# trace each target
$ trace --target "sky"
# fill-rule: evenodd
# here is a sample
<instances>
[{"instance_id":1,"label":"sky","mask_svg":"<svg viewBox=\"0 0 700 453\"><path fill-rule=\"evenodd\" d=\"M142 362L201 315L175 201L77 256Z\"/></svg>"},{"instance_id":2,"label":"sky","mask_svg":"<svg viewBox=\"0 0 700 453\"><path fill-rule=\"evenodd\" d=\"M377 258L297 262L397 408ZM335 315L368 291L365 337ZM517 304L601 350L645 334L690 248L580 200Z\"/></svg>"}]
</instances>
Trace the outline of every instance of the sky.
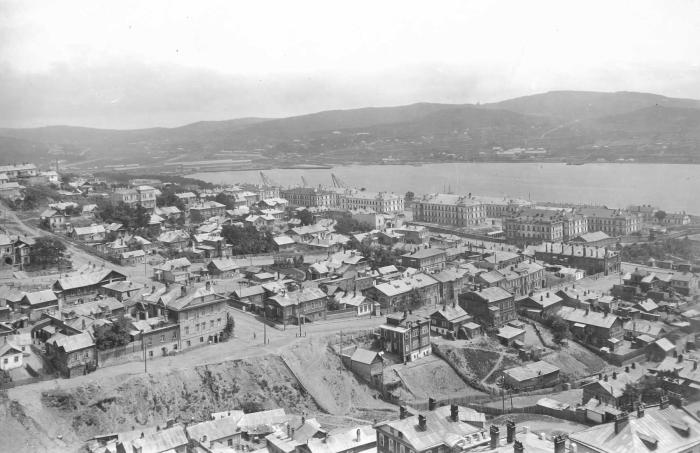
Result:
<instances>
[{"instance_id":1,"label":"sky","mask_svg":"<svg viewBox=\"0 0 700 453\"><path fill-rule=\"evenodd\" d=\"M700 1L581 1L359 0L229 1L93 0L0 0L0 127L30 127L58 124L111 128L171 127L201 120L217 120L252 116L281 117L332 109L408 104L413 102L482 103L553 90L642 91L678 97L700 98Z\"/></svg>"}]
</instances>

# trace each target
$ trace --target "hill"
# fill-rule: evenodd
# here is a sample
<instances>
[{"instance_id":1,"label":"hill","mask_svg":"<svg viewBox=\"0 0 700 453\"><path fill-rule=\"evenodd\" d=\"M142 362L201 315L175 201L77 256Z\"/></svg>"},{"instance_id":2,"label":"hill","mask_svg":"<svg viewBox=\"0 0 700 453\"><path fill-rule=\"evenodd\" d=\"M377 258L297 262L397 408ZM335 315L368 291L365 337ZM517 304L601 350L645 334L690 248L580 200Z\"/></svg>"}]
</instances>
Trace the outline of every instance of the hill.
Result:
<instances>
[{"instance_id":1,"label":"hill","mask_svg":"<svg viewBox=\"0 0 700 453\"><path fill-rule=\"evenodd\" d=\"M513 111L526 115L544 116L566 122L618 115L653 106L660 106L676 108L700 108L700 100L672 98L654 94L631 92L616 92L612 93L577 91L551 91L552 92L520 97L486 105L482 107Z\"/></svg>"},{"instance_id":2,"label":"hill","mask_svg":"<svg viewBox=\"0 0 700 453\"><path fill-rule=\"evenodd\" d=\"M238 154L252 166L274 166L306 162L315 163L378 162L387 156L406 161L427 161L444 158L472 160L499 159L491 150L495 147L541 147L549 150L546 159L561 160L577 154L592 156L590 149L596 150L595 158L613 159L622 155L626 157L664 159L673 156L673 161L700 161L699 147L700 101L665 97L657 94L625 92L608 93L567 91L554 91L485 105L421 103L403 106L334 110L284 118L245 118L222 121L205 121L174 128L155 128L131 130L96 129L70 126L56 126L28 129L0 129L0 149L7 160L28 159L41 162L59 158L71 162L94 166L124 163L137 163L157 167L168 161L220 159L222 155L235 159Z\"/></svg>"}]
</instances>

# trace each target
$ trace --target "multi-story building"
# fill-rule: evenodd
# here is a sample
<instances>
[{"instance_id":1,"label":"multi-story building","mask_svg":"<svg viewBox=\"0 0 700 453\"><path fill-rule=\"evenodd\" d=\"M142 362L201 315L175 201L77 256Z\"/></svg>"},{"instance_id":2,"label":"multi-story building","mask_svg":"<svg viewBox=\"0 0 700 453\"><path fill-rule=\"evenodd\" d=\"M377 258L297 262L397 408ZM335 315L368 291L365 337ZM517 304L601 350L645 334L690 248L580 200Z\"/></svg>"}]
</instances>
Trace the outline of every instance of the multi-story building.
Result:
<instances>
[{"instance_id":1,"label":"multi-story building","mask_svg":"<svg viewBox=\"0 0 700 453\"><path fill-rule=\"evenodd\" d=\"M161 317L179 326L180 349L184 349L198 345L220 341L227 322L227 298L223 295L216 292L209 281L204 286L196 286L172 285L145 297L148 304L148 317Z\"/></svg>"},{"instance_id":2,"label":"multi-story building","mask_svg":"<svg viewBox=\"0 0 700 453\"><path fill-rule=\"evenodd\" d=\"M604 207L579 208L578 212L586 217L589 232L602 231L610 236L625 236L638 231L641 229L642 217L638 214L627 211L616 209L611 209Z\"/></svg>"},{"instance_id":3,"label":"multi-story building","mask_svg":"<svg viewBox=\"0 0 700 453\"><path fill-rule=\"evenodd\" d=\"M182 193L176 193L175 196L179 201L183 203L185 210L189 210L189 206L193 204L197 201L197 195L191 192L184 192Z\"/></svg>"},{"instance_id":4,"label":"multi-story building","mask_svg":"<svg viewBox=\"0 0 700 453\"><path fill-rule=\"evenodd\" d=\"M37 176L37 169L35 165L31 163L23 163L19 164L15 164L7 165L0 166L0 172L6 175L9 180L15 180L20 178L24 178Z\"/></svg>"},{"instance_id":5,"label":"multi-story building","mask_svg":"<svg viewBox=\"0 0 700 453\"><path fill-rule=\"evenodd\" d=\"M544 267L534 262L525 261L518 264L483 273L477 276L476 281L480 284L490 287L499 287L515 295L525 295L538 290L544 285Z\"/></svg>"},{"instance_id":6,"label":"multi-story building","mask_svg":"<svg viewBox=\"0 0 700 453\"><path fill-rule=\"evenodd\" d=\"M400 407L400 419L381 422L375 425L377 436L377 453L441 453L469 451L477 447L484 448L492 443L495 449L498 445L498 429L494 430L496 439L492 442L491 436L484 427L475 420L483 418L483 414L479 414L471 409L454 405L437 407L432 399L428 411L423 411L417 414L410 413L404 406ZM482 417L473 417L477 414Z\"/></svg>"},{"instance_id":7,"label":"multi-story building","mask_svg":"<svg viewBox=\"0 0 700 453\"><path fill-rule=\"evenodd\" d=\"M572 244L564 244L560 242L553 243L545 242L537 246L528 248L529 251L534 252L534 256L536 260L540 260L550 264L564 266L583 270L588 274L604 273L606 275L613 272L619 272L621 260L619 251L610 250L605 247L600 247Z\"/></svg>"},{"instance_id":8,"label":"multi-story building","mask_svg":"<svg viewBox=\"0 0 700 453\"><path fill-rule=\"evenodd\" d=\"M532 202L521 199L510 199L506 197L491 197L474 195L472 198L477 201L483 204L487 218L502 218L510 216L517 213L520 210L532 206Z\"/></svg>"},{"instance_id":9,"label":"multi-story building","mask_svg":"<svg viewBox=\"0 0 700 453\"><path fill-rule=\"evenodd\" d=\"M199 203L190 205L189 209L190 217L193 222L202 222L212 217L225 215L226 206L215 201L206 201Z\"/></svg>"},{"instance_id":10,"label":"multi-story building","mask_svg":"<svg viewBox=\"0 0 700 453\"><path fill-rule=\"evenodd\" d=\"M70 334L57 333L46 342L46 355L49 361L55 369L59 371L64 377L76 376L86 374L87 371L93 370L97 365L97 355L96 346L91 336L88 332L68 333Z\"/></svg>"},{"instance_id":11,"label":"multi-story building","mask_svg":"<svg viewBox=\"0 0 700 453\"><path fill-rule=\"evenodd\" d=\"M616 452L617 453L667 452L688 453L696 452L700 444L700 422L690 412L687 408L677 408L669 403L668 396L662 396L658 407L645 408L643 404L634 412L630 414L623 412L616 415L615 420L611 422L593 426L570 435L570 444L580 453Z\"/></svg>"},{"instance_id":12,"label":"multi-story building","mask_svg":"<svg viewBox=\"0 0 700 453\"><path fill-rule=\"evenodd\" d=\"M613 339L622 339L624 332L622 321L615 315L604 312L591 311L590 309L582 309L565 306L559 310L558 314L568 323L573 336L583 342L595 346L600 347L608 345L608 340Z\"/></svg>"},{"instance_id":13,"label":"multi-story building","mask_svg":"<svg viewBox=\"0 0 700 453\"><path fill-rule=\"evenodd\" d=\"M146 185L142 185L135 188L138 195L138 203L145 208L150 209L154 209L156 206L156 201L157 191L154 187Z\"/></svg>"},{"instance_id":14,"label":"multi-story building","mask_svg":"<svg viewBox=\"0 0 700 453\"><path fill-rule=\"evenodd\" d=\"M402 265L405 267L411 267L422 271L436 269L441 269L445 266L447 254L446 254L445 250L434 248L422 248L412 253L402 255Z\"/></svg>"},{"instance_id":15,"label":"multi-story building","mask_svg":"<svg viewBox=\"0 0 700 453\"><path fill-rule=\"evenodd\" d=\"M139 195L136 189L130 188L118 188L113 191L110 195L111 200L113 204L123 203L129 205L134 205L138 204Z\"/></svg>"},{"instance_id":16,"label":"multi-story building","mask_svg":"<svg viewBox=\"0 0 700 453\"><path fill-rule=\"evenodd\" d=\"M459 296L459 305L466 311L480 321L491 327L500 328L508 322L517 318L517 314L513 295L504 289L497 287L492 287L477 291L470 291Z\"/></svg>"},{"instance_id":17,"label":"multi-story building","mask_svg":"<svg viewBox=\"0 0 700 453\"><path fill-rule=\"evenodd\" d=\"M343 210L370 209L380 213L391 213L402 212L404 209L404 196L386 192L375 192L353 189L344 189L338 193L338 207Z\"/></svg>"},{"instance_id":18,"label":"multi-story building","mask_svg":"<svg viewBox=\"0 0 700 453\"><path fill-rule=\"evenodd\" d=\"M267 318L284 324L293 323L303 323L316 320L324 319L327 311L327 296L323 291L318 288L309 287L294 291L283 291L268 298L264 302L265 311Z\"/></svg>"},{"instance_id":19,"label":"multi-story building","mask_svg":"<svg viewBox=\"0 0 700 453\"><path fill-rule=\"evenodd\" d=\"M384 312L402 311L426 305L435 305L440 303L439 286L438 281L428 275L422 273L418 273L410 276L395 279L385 283L379 283L374 285L366 290L366 295L375 301L379 303Z\"/></svg>"},{"instance_id":20,"label":"multi-story building","mask_svg":"<svg viewBox=\"0 0 700 453\"><path fill-rule=\"evenodd\" d=\"M139 186L135 188L119 188L114 190L109 196L113 204L122 203L132 206L140 205L145 208L150 209L154 209L156 206L156 189L150 186Z\"/></svg>"},{"instance_id":21,"label":"multi-story building","mask_svg":"<svg viewBox=\"0 0 700 453\"><path fill-rule=\"evenodd\" d=\"M402 313L395 313L387 316L386 324L380 326L380 334L383 347L386 352L397 354L404 363L423 357L430 355L432 351L430 339L430 327L431 319L413 314L409 314L405 311Z\"/></svg>"},{"instance_id":22,"label":"multi-story building","mask_svg":"<svg viewBox=\"0 0 700 453\"><path fill-rule=\"evenodd\" d=\"M484 222L486 218L486 209L484 204L470 196L466 196L450 194L432 194L413 201L413 217L415 221L448 225L461 226L477 225Z\"/></svg>"},{"instance_id":23,"label":"multi-story building","mask_svg":"<svg viewBox=\"0 0 700 453\"><path fill-rule=\"evenodd\" d=\"M290 206L305 207L333 207L337 205L338 193L320 188L298 187L293 188L285 189L280 190L280 196L288 201Z\"/></svg>"},{"instance_id":24,"label":"multi-story building","mask_svg":"<svg viewBox=\"0 0 700 453\"><path fill-rule=\"evenodd\" d=\"M630 205L627 209L630 213L639 215L643 222L650 223L655 220L655 215L658 210L656 207L649 205Z\"/></svg>"},{"instance_id":25,"label":"multi-story building","mask_svg":"<svg viewBox=\"0 0 700 453\"><path fill-rule=\"evenodd\" d=\"M691 221L690 216L685 212L680 212L676 213L667 213L665 217L661 221L662 224L667 225L688 225Z\"/></svg>"},{"instance_id":26,"label":"multi-story building","mask_svg":"<svg viewBox=\"0 0 700 453\"><path fill-rule=\"evenodd\" d=\"M574 237L576 231L585 232L585 227L580 217L572 218L571 214L561 210L527 208L512 216L505 218L503 222L503 227L507 241L518 244L537 243L543 241L547 241L551 242L564 240L565 229L568 237Z\"/></svg>"}]
</instances>

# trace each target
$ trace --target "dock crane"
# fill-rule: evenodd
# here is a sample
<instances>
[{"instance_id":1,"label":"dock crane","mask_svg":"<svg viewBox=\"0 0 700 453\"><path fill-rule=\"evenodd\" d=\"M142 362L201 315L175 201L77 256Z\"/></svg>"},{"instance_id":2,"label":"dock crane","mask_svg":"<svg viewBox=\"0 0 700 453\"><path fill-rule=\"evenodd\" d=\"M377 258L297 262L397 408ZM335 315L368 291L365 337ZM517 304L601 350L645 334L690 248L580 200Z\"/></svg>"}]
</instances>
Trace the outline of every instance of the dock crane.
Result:
<instances>
[{"instance_id":1,"label":"dock crane","mask_svg":"<svg viewBox=\"0 0 700 453\"><path fill-rule=\"evenodd\" d=\"M331 174L333 185L336 188L347 188L347 185L334 174Z\"/></svg>"},{"instance_id":2,"label":"dock crane","mask_svg":"<svg viewBox=\"0 0 700 453\"><path fill-rule=\"evenodd\" d=\"M264 186L269 187L282 187L274 181L268 177L261 171L260 172L260 176Z\"/></svg>"}]
</instances>

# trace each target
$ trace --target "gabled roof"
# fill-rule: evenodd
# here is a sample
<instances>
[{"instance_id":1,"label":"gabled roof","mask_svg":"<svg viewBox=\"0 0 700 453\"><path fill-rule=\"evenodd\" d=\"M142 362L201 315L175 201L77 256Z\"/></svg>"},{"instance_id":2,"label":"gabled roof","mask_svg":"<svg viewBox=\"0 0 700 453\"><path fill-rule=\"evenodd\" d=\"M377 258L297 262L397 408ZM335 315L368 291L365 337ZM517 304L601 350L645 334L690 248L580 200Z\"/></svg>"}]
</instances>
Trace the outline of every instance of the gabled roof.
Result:
<instances>
[{"instance_id":1,"label":"gabled roof","mask_svg":"<svg viewBox=\"0 0 700 453\"><path fill-rule=\"evenodd\" d=\"M380 353L376 351L372 351L361 348L357 348L354 352L351 357L351 361L358 362L369 365L379 360L380 362L382 359Z\"/></svg>"},{"instance_id":2,"label":"gabled roof","mask_svg":"<svg viewBox=\"0 0 700 453\"><path fill-rule=\"evenodd\" d=\"M243 433L253 430L262 425L271 426L275 424L281 424L287 422L289 418L286 414L284 409L279 408L277 409L268 410L245 414L241 418L238 423L238 425Z\"/></svg>"},{"instance_id":3,"label":"gabled roof","mask_svg":"<svg viewBox=\"0 0 700 453\"><path fill-rule=\"evenodd\" d=\"M493 302L502 300L513 296L511 293L499 287L489 287L477 292L472 292L479 297L488 302Z\"/></svg>"},{"instance_id":4,"label":"gabled roof","mask_svg":"<svg viewBox=\"0 0 700 453\"><path fill-rule=\"evenodd\" d=\"M6 342L1 345L0 346L0 357L7 355L22 354L22 351L16 347L11 344L11 343Z\"/></svg>"},{"instance_id":5,"label":"gabled roof","mask_svg":"<svg viewBox=\"0 0 700 453\"><path fill-rule=\"evenodd\" d=\"M207 421L188 426L186 429L188 436L194 440L200 441L204 438L206 438L207 442L214 442L221 439L235 435L238 431L238 423L243 414L238 412L239 416L230 416L218 418L214 420Z\"/></svg>"},{"instance_id":6,"label":"gabled roof","mask_svg":"<svg viewBox=\"0 0 700 453\"><path fill-rule=\"evenodd\" d=\"M102 270L84 273L62 278L57 281L58 286L63 290L75 289L98 284L106 278L113 272L119 274L121 278L126 276L110 269L102 269Z\"/></svg>"},{"instance_id":7,"label":"gabled roof","mask_svg":"<svg viewBox=\"0 0 700 453\"><path fill-rule=\"evenodd\" d=\"M242 298L265 294L265 289L260 285L254 285L256 286L242 287L233 291L232 294L237 297Z\"/></svg>"},{"instance_id":8,"label":"gabled roof","mask_svg":"<svg viewBox=\"0 0 700 453\"><path fill-rule=\"evenodd\" d=\"M287 292L283 295L279 294L270 297L269 299L274 301L281 306L290 306L309 301L326 298L326 294L319 288L303 288L300 290L291 292Z\"/></svg>"},{"instance_id":9,"label":"gabled roof","mask_svg":"<svg viewBox=\"0 0 700 453\"><path fill-rule=\"evenodd\" d=\"M670 340L666 338L661 338L663 339L656 340L654 343L665 352L669 352L675 349L676 347Z\"/></svg>"},{"instance_id":10,"label":"gabled roof","mask_svg":"<svg viewBox=\"0 0 700 453\"><path fill-rule=\"evenodd\" d=\"M178 425L167 429L162 430L146 435L142 438L139 438L132 441L133 446L143 452L156 453L166 453L174 452L176 448L188 445L188 440L183 427Z\"/></svg>"},{"instance_id":11,"label":"gabled roof","mask_svg":"<svg viewBox=\"0 0 700 453\"><path fill-rule=\"evenodd\" d=\"M160 265L156 266L156 269L167 271L186 268L191 266L193 264L185 257L181 258L178 258L166 261Z\"/></svg>"},{"instance_id":12,"label":"gabled roof","mask_svg":"<svg viewBox=\"0 0 700 453\"><path fill-rule=\"evenodd\" d=\"M542 360L534 363L528 363L522 366L511 368L504 371L504 374L519 382L529 380L539 376L543 376L560 371L560 368Z\"/></svg>"},{"instance_id":13,"label":"gabled roof","mask_svg":"<svg viewBox=\"0 0 700 453\"><path fill-rule=\"evenodd\" d=\"M86 332L82 332L78 334L72 335L55 334L46 342L54 345L58 348L63 348L66 353L93 347L95 344L90 334Z\"/></svg>"},{"instance_id":14,"label":"gabled roof","mask_svg":"<svg viewBox=\"0 0 700 453\"><path fill-rule=\"evenodd\" d=\"M639 453L661 452L668 453L690 451L700 444L700 422L683 410L672 406L663 409L655 407L646 408L642 417L637 417L635 413L628 414L629 422L616 434L614 422L597 425L569 435L570 440L586 447L592 452Z\"/></svg>"},{"instance_id":15,"label":"gabled roof","mask_svg":"<svg viewBox=\"0 0 700 453\"><path fill-rule=\"evenodd\" d=\"M440 317L448 321L453 322L470 319L470 316L458 305L454 306L450 305L445 305L447 306L442 306L435 310L430 314L431 318Z\"/></svg>"},{"instance_id":16,"label":"gabled roof","mask_svg":"<svg viewBox=\"0 0 700 453\"><path fill-rule=\"evenodd\" d=\"M588 311L571 307L562 307L559 311L559 315L568 322L579 323L585 325L589 325L597 327L608 328L612 327L615 322L619 319L616 315L606 314L602 312Z\"/></svg>"},{"instance_id":17,"label":"gabled roof","mask_svg":"<svg viewBox=\"0 0 700 453\"><path fill-rule=\"evenodd\" d=\"M32 306L48 302L57 302L57 298L55 294L52 290L43 290L29 293L25 293L24 298L26 299L30 306Z\"/></svg>"},{"instance_id":18,"label":"gabled roof","mask_svg":"<svg viewBox=\"0 0 700 453\"><path fill-rule=\"evenodd\" d=\"M104 225L92 225L85 227L75 227L74 230L75 234L80 236L84 235L97 234L101 234L105 233Z\"/></svg>"},{"instance_id":19,"label":"gabled roof","mask_svg":"<svg viewBox=\"0 0 700 453\"><path fill-rule=\"evenodd\" d=\"M414 415L401 419L381 422L375 425L375 429L386 426L400 433L404 441L417 451L423 451L444 445L450 450L466 437L472 441L465 445L478 445L488 442L489 436L485 429L476 427L460 420L454 423L449 416L450 406L444 406L432 411L423 411L419 413L426 418L427 430L419 429L418 415ZM449 413L445 414L445 408Z\"/></svg>"}]
</instances>

